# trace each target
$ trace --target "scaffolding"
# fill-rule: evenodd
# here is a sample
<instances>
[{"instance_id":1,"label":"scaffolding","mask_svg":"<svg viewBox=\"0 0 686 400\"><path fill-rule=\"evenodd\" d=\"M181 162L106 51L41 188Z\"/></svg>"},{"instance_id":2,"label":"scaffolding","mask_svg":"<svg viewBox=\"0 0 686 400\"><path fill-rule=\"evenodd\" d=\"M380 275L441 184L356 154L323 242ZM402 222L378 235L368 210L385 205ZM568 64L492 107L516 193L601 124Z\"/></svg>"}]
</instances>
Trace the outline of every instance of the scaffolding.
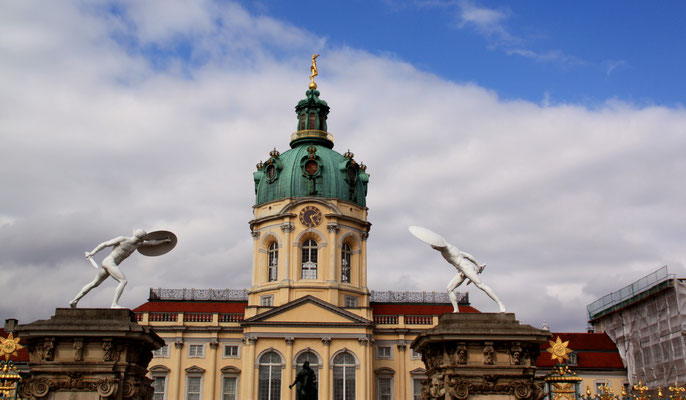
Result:
<instances>
[{"instance_id":1,"label":"scaffolding","mask_svg":"<svg viewBox=\"0 0 686 400\"><path fill-rule=\"evenodd\" d=\"M588 306L589 320L593 325L595 331L607 333L617 346L628 373L628 378L633 386L640 380L652 388L665 387L677 381L686 383L686 342L684 338L684 328L686 328L686 280L676 278L668 273L667 267L663 267L617 292L607 295Z\"/></svg>"}]
</instances>

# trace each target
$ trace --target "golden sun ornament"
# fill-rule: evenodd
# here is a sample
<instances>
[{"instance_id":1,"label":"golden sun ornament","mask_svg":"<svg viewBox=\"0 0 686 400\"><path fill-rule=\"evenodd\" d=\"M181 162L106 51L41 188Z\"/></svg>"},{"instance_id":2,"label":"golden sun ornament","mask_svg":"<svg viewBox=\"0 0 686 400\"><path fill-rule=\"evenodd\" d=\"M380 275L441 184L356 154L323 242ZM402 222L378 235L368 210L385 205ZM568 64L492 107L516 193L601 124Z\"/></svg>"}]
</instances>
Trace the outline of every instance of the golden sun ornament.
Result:
<instances>
[{"instance_id":1,"label":"golden sun ornament","mask_svg":"<svg viewBox=\"0 0 686 400\"><path fill-rule=\"evenodd\" d=\"M10 356L16 356L18 355L17 351L23 348L23 346L19 344L20 339L19 337L15 338L13 337L13 333L9 333L7 338L0 337L0 357L4 355L5 356L5 360L9 360Z\"/></svg>"},{"instance_id":2,"label":"golden sun ornament","mask_svg":"<svg viewBox=\"0 0 686 400\"><path fill-rule=\"evenodd\" d=\"M561 363L565 360L568 360L569 358L568 354L572 352L573 350L567 347L569 343L569 341L562 342L561 338L558 336L556 341L549 341L550 347L545 350L551 353L551 360L557 359L557 363Z\"/></svg>"}]
</instances>

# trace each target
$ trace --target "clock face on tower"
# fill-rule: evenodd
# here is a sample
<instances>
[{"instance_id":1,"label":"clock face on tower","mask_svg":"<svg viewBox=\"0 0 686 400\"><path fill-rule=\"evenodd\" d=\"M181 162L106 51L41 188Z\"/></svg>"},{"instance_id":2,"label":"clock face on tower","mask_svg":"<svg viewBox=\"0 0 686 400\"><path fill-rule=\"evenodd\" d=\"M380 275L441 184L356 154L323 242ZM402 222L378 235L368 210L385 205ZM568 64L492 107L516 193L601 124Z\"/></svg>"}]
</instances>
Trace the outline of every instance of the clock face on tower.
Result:
<instances>
[{"instance_id":1,"label":"clock face on tower","mask_svg":"<svg viewBox=\"0 0 686 400\"><path fill-rule=\"evenodd\" d=\"M299 217L299 221L305 226L310 228L318 226L322 220L322 214L320 210L316 207L312 206L305 206L300 212Z\"/></svg>"}]
</instances>

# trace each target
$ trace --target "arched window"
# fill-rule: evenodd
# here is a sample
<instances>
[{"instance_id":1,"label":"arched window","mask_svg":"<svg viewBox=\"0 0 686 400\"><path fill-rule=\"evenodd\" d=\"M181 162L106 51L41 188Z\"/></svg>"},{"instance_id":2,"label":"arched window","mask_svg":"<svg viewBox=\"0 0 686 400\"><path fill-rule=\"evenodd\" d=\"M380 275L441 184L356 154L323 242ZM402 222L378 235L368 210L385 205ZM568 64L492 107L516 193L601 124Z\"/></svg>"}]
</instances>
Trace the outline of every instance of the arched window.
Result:
<instances>
[{"instance_id":1,"label":"arched window","mask_svg":"<svg viewBox=\"0 0 686 400\"><path fill-rule=\"evenodd\" d=\"M354 358L350 353L344 352L336 356L333 361L333 400L354 400L356 391L355 388L355 372L356 367Z\"/></svg>"},{"instance_id":2,"label":"arched window","mask_svg":"<svg viewBox=\"0 0 686 400\"><path fill-rule=\"evenodd\" d=\"M264 354L260 357L259 364L258 393L258 400L280 400L281 384L281 357L275 352L271 351Z\"/></svg>"},{"instance_id":3,"label":"arched window","mask_svg":"<svg viewBox=\"0 0 686 400\"><path fill-rule=\"evenodd\" d=\"M312 351L307 351L302 353L297 357L296 362L296 376L302 369L305 361L309 361L309 366L314 372L317 378L317 382L319 382L319 363L318 358Z\"/></svg>"},{"instance_id":4,"label":"arched window","mask_svg":"<svg viewBox=\"0 0 686 400\"><path fill-rule=\"evenodd\" d=\"M273 242L269 245L268 254L268 281L277 281L278 265L278 246L277 242Z\"/></svg>"},{"instance_id":5,"label":"arched window","mask_svg":"<svg viewBox=\"0 0 686 400\"><path fill-rule=\"evenodd\" d=\"M310 239L305 241L302 248L302 279L317 279L318 248L317 244L314 240Z\"/></svg>"},{"instance_id":6,"label":"arched window","mask_svg":"<svg viewBox=\"0 0 686 400\"><path fill-rule=\"evenodd\" d=\"M345 282L349 283L351 280L351 257L352 251L350 245L346 243L342 244L341 257L341 282Z\"/></svg>"}]
</instances>

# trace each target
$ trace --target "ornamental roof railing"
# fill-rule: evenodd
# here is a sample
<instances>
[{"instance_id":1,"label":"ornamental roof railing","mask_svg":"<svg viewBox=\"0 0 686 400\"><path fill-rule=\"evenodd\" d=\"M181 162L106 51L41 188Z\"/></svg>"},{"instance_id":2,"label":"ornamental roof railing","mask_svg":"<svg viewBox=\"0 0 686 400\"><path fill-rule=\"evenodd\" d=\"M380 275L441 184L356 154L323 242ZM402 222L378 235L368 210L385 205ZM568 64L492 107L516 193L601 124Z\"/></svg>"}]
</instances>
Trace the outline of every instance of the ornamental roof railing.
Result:
<instances>
[{"instance_id":1,"label":"ornamental roof railing","mask_svg":"<svg viewBox=\"0 0 686 400\"><path fill-rule=\"evenodd\" d=\"M333 135L327 131L317 130L300 130L293 133L290 138L291 142L297 139L306 138L318 138L325 139L331 142L335 141L334 140Z\"/></svg>"},{"instance_id":2,"label":"ornamental roof railing","mask_svg":"<svg viewBox=\"0 0 686 400\"><path fill-rule=\"evenodd\" d=\"M149 301L161 300L172 301L248 301L248 289L200 289L190 288L176 289L150 288L149 295ZM421 291L417 292L403 291L377 291L371 290L370 302L385 303L450 303L450 298L446 292L431 292ZM458 304L469 304L469 298L468 293L457 293Z\"/></svg>"},{"instance_id":3,"label":"ornamental roof railing","mask_svg":"<svg viewBox=\"0 0 686 400\"><path fill-rule=\"evenodd\" d=\"M447 292L428 292L424 291L416 292L405 291L401 292L397 291L377 291L371 290L370 302L385 303L451 303L450 299ZM456 292L458 304L469 304L469 298L468 293Z\"/></svg>"}]
</instances>

